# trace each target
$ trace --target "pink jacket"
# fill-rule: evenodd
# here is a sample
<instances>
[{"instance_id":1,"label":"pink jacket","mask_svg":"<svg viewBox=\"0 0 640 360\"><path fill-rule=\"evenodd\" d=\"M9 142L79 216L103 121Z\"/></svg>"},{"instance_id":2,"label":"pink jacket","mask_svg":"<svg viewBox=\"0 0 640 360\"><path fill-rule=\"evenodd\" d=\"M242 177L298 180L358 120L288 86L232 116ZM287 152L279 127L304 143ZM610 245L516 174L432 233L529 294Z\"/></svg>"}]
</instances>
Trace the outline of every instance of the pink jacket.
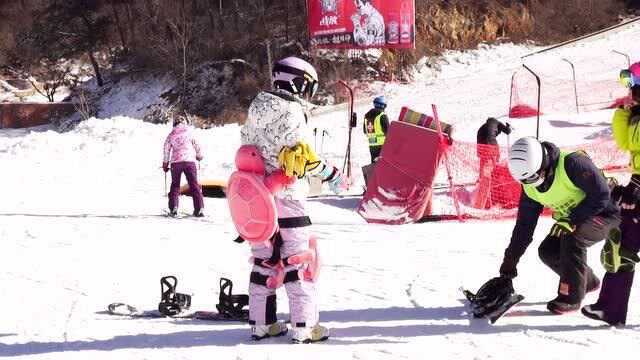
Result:
<instances>
[{"instance_id":1,"label":"pink jacket","mask_svg":"<svg viewBox=\"0 0 640 360\"><path fill-rule=\"evenodd\" d=\"M195 139L191 130L185 124L177 124L167 137L164 144L164 155L163 162L168 163L170 159L170 163L181 162L194 162L197 160L202 158L200 147L198 143Z\"/></svg>"}]
</instances>

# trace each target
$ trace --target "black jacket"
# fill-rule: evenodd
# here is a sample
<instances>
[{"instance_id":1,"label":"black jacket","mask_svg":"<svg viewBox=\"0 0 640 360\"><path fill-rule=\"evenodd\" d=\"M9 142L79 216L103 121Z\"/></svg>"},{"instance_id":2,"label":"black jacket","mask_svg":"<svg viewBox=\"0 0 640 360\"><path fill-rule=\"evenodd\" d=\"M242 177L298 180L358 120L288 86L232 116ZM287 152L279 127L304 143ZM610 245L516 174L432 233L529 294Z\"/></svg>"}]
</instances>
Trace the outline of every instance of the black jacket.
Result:
<instances>
[{"instance_id":1,"label":"black jacket","mask_svg":"<svg viewBox=\"0 0 640 360\"><path fill-rule=\"evenodd\" d=\"M477 144L498 145L497 140L497 136L501 133L510 134L511 128L494 118L488 118L486 122L478 129L477 134Z\"/></svg>"},{"instance_id":2,"label":"black jacket","mask_svg":"<svg viewBox=\"0 0 640 360\"><path fill-rule=\"evenodd\" d=\"M569 217L571 224L578 225L595 216L610 216L618 212L618 208L611 198L609 186L606 179L588 156L580 151L567 155L564 164L566 173L571 181L586 193L586 198L572 210ZM509 245L505 251L503 267L510 268L515 272L515 267L521 257L532 241L534 231L540 215L543 210L543 205L531 199L522 191L518 209L517 219ZM549 157L546 180L538 188L541 192L549 189L555 177L555 168L558 162L560 151L555 145L547 142L542 142ZM501 273L505 270L501 268Z\"/></svg>"},{"instance_id":3,"label":"black jacket","mask_svg":"<svg viewBox=\"0 0 640 360\"><path fill-rule=\"evenodd\" d=\"M383 114L380 120L381 120L381 126L383 132L386 136L389 125L389 121L388 118L385 113L384 115L384 110L380 109L373 108L366 113L364 117L363 130L366 135L367 131L367 123L373 123L374 119L381 113L383 113Z\"/></svg>"}]
</instances>

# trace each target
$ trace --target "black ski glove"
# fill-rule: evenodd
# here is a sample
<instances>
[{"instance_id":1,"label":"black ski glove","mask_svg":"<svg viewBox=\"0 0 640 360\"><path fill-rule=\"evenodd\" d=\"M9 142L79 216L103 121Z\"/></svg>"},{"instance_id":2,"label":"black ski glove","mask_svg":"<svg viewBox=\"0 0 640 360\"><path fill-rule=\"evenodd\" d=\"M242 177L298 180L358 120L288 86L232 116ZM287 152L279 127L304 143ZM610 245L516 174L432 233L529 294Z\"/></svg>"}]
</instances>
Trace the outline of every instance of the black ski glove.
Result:
<instances>
[{"instance_id":1,"label":"black ski glove","mask_svg":"<svg viewBox=\"0 0 640 360\"><path fill-rule=\"evenodd\" d=\"M625 209L630 209L634 208L636 204L640 201L640 175L633 175L630 181L627 185L622 192L621 196L620 201L621 206Z\"/></svg>"},{"instance_id":2,"label":"black ski glove","mask_svg":"<svg viewBox=\"0 0 640 360\"><path fill-rule=\"evenodd\" d=\"M500 267L500 268L499 272L501 277L508 279L512 279L516 277L517 275L517 262L510 258L506 257L505 257Z\"/></svg>"},{"instance_id":3,"label":"black ski glove","mask_svg":"<svg viewBox=\"0 0 640 360\"><path fill-rule=\"evenodd\" d=\"M508 123L506 123L506 127L504 131L505 134L508 135L512 132L512 128L510 124Z\"/></svg>"},{"instance_id":4,"label":"black ski glove","mask_svg":"<svg viewBox=\"0 0 640 360\"><path fill-rule=\"evenodd\" d=\"M478 307L495 305L496 300L506 293L513 293L514 291L511 278L501 276L499 277L494 277L483 284L478 290L476 294L472 294L472 298L471 301Z\"/></svg>"}]
</instances>

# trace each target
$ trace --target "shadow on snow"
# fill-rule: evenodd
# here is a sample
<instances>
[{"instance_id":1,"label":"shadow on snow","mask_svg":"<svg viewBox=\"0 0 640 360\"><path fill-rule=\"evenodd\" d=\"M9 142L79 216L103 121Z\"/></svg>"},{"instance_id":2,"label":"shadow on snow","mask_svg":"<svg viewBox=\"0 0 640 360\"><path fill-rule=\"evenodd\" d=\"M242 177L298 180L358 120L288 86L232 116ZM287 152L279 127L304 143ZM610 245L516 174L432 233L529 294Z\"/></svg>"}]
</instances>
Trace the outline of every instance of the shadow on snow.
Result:
<instances>
[{"instance_id":1,"label":"shadow on snow","mask_svg":"<svg viewBox=\"0 0 640 360\"><path fill-rule=\"evenodd\" d=\"M85 340L62 342L31 342L19 344L0 344L0 356L19 356L71 351L108 351L124 349L145 349L186 348L206 346L221 346L282 344L283 340L275 339L256 343L249 340L249 331L245 326L238 328L218 330L186 331L163 334L144 334L116 336L110 339L89 341ZM342 327L331 329L332 336L325 345L342 345L392 343L403 343L407 341L396 339L401 338L450 335L458 333L463 334L480 334L519 333L529 330L548 332L559 332L593 330L608 330L609 326L571 325L533 325L517 324L493 326L481 320L471 321L467 324L423 324L381 326L377 324L369 326L363 325ZM443 320L471 320L464 306L454 307L418 308L402 308L398 307L369 309L322 311L321 316L323 322L346 322L416 320L434 321ZM175 322L181 324L195 324L197 320L185 322ZM201 322L208 325L217 324L213 322ZM538 312L531 315L542 315Z\"/></svg>"}]
</instances>

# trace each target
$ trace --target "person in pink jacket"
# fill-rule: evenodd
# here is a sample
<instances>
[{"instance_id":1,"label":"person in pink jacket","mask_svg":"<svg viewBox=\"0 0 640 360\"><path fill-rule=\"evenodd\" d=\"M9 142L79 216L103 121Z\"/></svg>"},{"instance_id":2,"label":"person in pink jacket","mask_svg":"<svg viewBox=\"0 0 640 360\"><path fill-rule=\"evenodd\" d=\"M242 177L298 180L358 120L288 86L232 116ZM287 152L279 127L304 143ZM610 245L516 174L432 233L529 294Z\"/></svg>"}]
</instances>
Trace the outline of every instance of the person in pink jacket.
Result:
<instances>
[{"instance_id":1,"label":"person in pink jacket","mask_svg":"<svg viewBox=\"0 0 640 360\"><path fill-rule=\"evenodd\" d=\"M176 216L179 202L181 174L185 174L193 200L194 208L193 215L197 217L204 217L203 210L204 205L203 200L202 190L197 180L197 169L196 162L203 159L200 147L187 123L187 119L186 115L176 115L174 118L173 129L166 139L164 145L163 171L168 172L171 168L171 176L172 180L168 197L168 205L171 216Z\"/></svg>"}]
</instances>

